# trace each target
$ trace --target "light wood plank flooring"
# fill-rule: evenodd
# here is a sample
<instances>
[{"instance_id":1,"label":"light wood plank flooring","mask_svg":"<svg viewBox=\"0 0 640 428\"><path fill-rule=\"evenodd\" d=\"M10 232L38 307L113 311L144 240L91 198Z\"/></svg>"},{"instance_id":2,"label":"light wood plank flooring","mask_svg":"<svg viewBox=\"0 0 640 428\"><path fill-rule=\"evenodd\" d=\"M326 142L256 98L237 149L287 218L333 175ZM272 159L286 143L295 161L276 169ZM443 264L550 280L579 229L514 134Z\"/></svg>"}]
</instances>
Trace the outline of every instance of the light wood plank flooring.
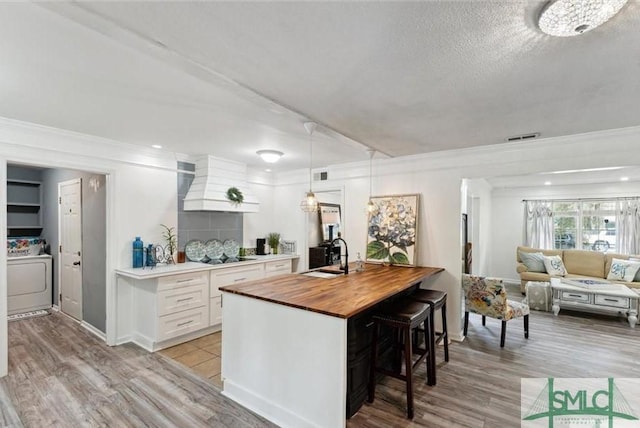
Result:
<instances>
[{"instance_id":1,"label":"light wood plank flooring","mask_svg":"<svg viewBox=\"0 0 640 428\"><path fill-rule=\"evenodd\" d=\"M194 366L193 372L168 359L187 355L171 355L171 348L163 353L149 354L134 346L108 347L62 316L51 316L10 323L10 375L0 381L0 424L7 426L137 426L216 427L271 426L270 424L221 396L216 386L215 361L209 370L194 368L216 357L201 362L183 361ZM509 321L505 349L499 347L500 323L487 318L487 326L482 328L479 316L471 315L468 339L461 343L451 343L449 364L442 361L442 350L438 354L438 385L433 387L426 386L424 365L417 370L414 384L416 412L413 422L405 418L404 383L387 377L377 387L375 403L366 405L347 423L347 427L520 427L520 378L525 377L640 377L640 329L632 330L624 319L562 311L558 319L549 313L532 312L529 341L523 338L521 320ZM220 354L216 335L209 339L201 338L199 345L213 356Z\"/></svg>"},{"instance_id":2,"label":"light wood plank flooring","mask_svg":"<svg viewBox=\"0 0 640 428\"><path fill-rule=\"evenodd\" d=\"M224 397L213 383L159 353L151 354L133 345L109 347L83 329L76 323L59 314L9 323L9 375L0 380L0 425L15 427L80 427L84 426L125 427L267 427L273 425Z\"/></svg>"}]
</instances>

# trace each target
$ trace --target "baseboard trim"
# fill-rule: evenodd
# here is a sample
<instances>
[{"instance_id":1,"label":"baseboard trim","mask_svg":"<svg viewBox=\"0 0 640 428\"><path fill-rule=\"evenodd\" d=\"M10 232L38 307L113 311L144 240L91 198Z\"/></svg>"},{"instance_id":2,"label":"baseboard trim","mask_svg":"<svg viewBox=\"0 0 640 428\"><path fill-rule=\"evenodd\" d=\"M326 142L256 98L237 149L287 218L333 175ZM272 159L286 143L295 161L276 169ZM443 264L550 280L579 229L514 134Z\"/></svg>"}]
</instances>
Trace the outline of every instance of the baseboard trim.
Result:
<instances>
[{"instance_id":1,"label":"baseboard trim","mask_svg":"<svg viewBox=\"0 0 640 428\"><path fill-rule=\"evenodd\" d=\"M103 341L106 342L106 334L101 331L92 325L84 321L80 322L81 327L82 327Z\"/></svg>"},{"instance_id":2,"label":"baseboard trim","mask_svg":"<svg viewBox=\"0 0 640 428\"><path fill-rule=\"evenodd\" d=\"M285 427L310 428L316 427L316 425L287 409L275 403L270 400L234 383L231 379L224 378L224 388L222 395L234 401L279 426Z\"/></svg>"}]
</instances>

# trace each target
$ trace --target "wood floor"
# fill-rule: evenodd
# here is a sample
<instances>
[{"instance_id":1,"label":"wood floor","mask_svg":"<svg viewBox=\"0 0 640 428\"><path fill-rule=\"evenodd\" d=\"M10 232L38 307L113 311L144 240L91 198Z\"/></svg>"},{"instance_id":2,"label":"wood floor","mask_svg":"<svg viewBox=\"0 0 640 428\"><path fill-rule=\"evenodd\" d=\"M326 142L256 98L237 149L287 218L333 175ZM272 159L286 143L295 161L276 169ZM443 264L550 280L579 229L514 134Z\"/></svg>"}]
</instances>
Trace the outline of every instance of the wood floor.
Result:
<instances>
[{"instance_id":1,"label":"wood floor","mask_svg":"<svg viewBox=\"0 0 640 428\"><path fill-rule=\"evenodd\" d=\"M9 376L0 379L0 425L14 427L108 427L267 427L273 425L224 397L213 383L159 353L151 354L131 344L110 348L63 315L54 314L49 316L29 319L9 323Z\"/></svg>"},{"instance_id":2,"label":"wood floor","mask_svg":"<svg viewBox=\"0 0 640 428\"><path fill-rule=\"evenodd\" d=\"M159 353L150 354L132 345L109 348L64 317L54 315L9 323L10 375L0 381L0 425L17 427L70 426L247 427L267 427L272 425L223 397L213 382L215 376L202 377ZM520 426L520 378L526 377L640 377L640 329L631 330L624 318L601 317L563 311L557 318L548 313L533 312L530 321L530 339L523 339L521 320L509 321L505 348L499 348L500 323L487 318L487 326L482 328L479 316L471 315L468 337L465 342L450 345L450 363L442 362L442 349L438 354L438 385L433 387L426 386L424 365L415 374L415 416L413 421L406 420L404 385L400 380L386 378L377 386L375 403L366 405L347 423L347 427L476 427L499 428Z\"/></svg>"}]
</instances>

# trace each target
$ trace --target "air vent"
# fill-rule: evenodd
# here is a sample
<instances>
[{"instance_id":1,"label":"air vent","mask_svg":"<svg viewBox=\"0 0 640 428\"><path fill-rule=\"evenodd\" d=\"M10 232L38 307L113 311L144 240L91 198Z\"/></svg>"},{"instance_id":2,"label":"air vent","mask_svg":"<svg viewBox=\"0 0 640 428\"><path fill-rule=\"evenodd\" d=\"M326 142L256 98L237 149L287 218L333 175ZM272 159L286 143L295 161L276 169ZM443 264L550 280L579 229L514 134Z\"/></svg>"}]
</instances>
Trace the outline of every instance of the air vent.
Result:
<instances>
[{"instance_id":1,"label":"air vent","mask_svg":"<svg viewBox=\"0 0 640 428\"><path fill-rule=\"evenodd\" d=\"M324 181L328 180L328 172L326 171L321 171L323 172L314 173L313 176L313 180L316 181Z\"/></svg>"},{"instance_id":2,"label":"air vent","mask_svg":"<svg viewBox=\"0 0 640 428\"><path fill-rule=\"evenodd\" d=\"M505 141L511 142L518 141L522 141L534 139L540 136L540 133L532 133L530 134L525 134L516 136L508 137Z\"/></svg>"}]
</instances>

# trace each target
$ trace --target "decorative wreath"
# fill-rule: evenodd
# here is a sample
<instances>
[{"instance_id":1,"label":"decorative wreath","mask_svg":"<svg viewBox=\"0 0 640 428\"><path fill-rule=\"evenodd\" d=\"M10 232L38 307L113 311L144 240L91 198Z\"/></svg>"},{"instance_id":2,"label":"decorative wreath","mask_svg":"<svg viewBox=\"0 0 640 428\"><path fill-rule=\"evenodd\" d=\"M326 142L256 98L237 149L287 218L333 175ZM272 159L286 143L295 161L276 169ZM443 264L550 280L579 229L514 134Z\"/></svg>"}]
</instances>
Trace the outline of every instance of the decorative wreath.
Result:
<instances>
[{"instance_id":1,"label":"decorative wreath","mask_svg":"<svg viewBox=\"0 0 640 428\"><path fill-rule=\"evenodd\" d=\"M227 199L234 203L239 204L243 203L244 197L242 193L239 189L235 187L232 187L227 190L226 195Z\"/></svg>"}]
</instances>

